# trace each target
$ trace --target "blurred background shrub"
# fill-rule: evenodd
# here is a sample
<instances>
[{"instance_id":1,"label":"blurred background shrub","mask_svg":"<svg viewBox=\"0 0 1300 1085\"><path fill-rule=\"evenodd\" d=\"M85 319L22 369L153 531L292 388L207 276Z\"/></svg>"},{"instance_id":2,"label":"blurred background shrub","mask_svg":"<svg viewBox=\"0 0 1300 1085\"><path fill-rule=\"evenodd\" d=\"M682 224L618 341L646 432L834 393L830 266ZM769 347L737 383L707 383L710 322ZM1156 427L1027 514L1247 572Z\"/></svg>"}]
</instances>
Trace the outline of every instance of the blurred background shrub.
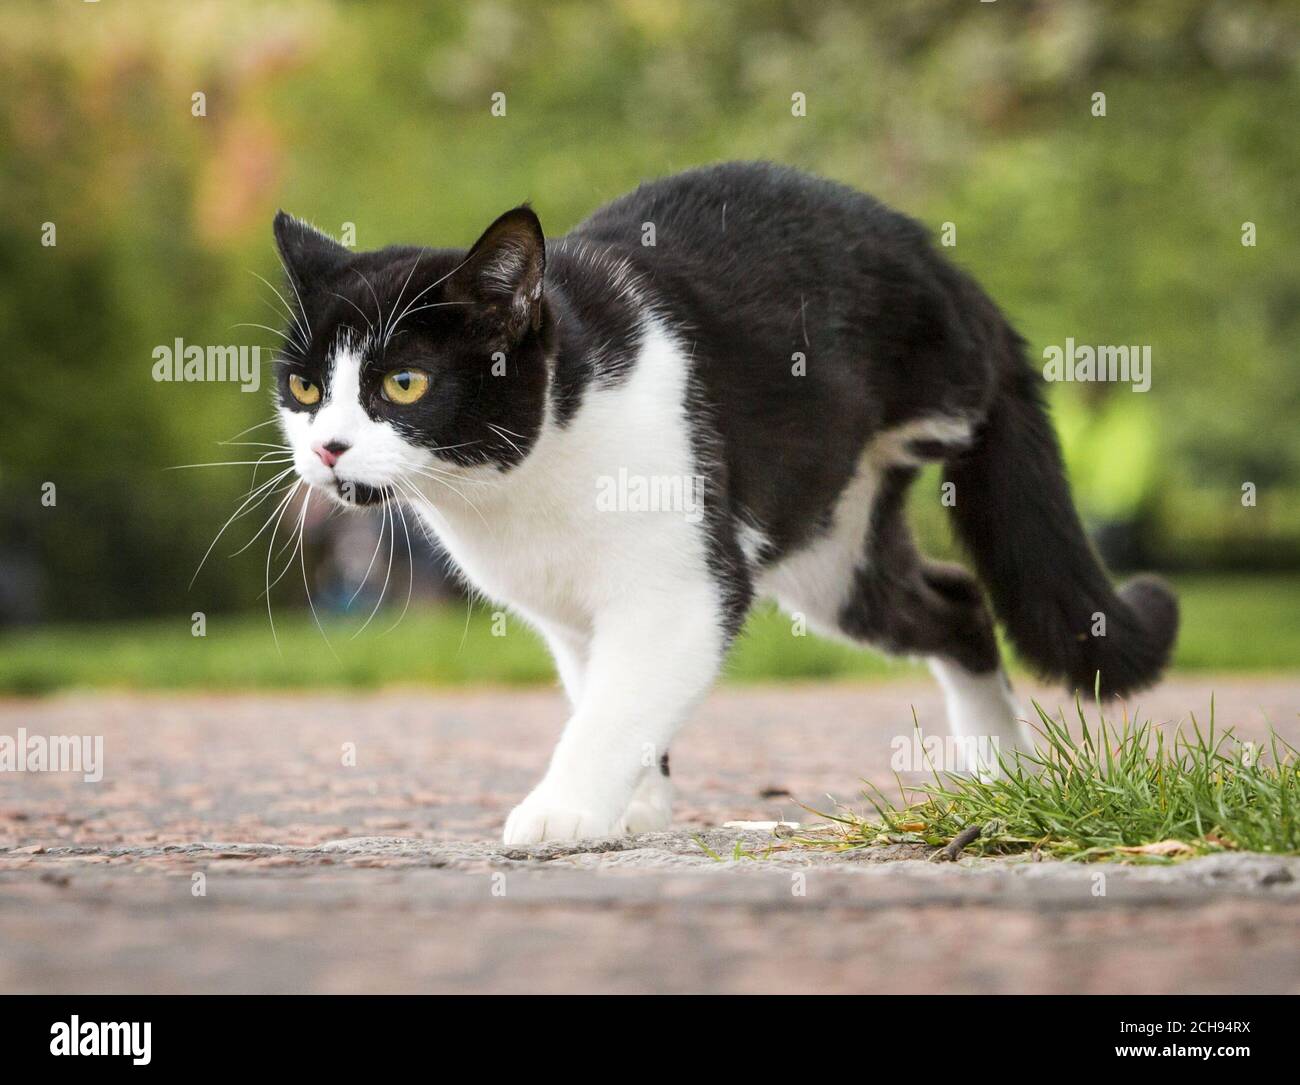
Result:
<instances>
[{"instance_id":1,"label":"blurred background shrub","mask_svg":"<svg viewBox=\"0 0 1300 1085\"><path fill-rule=\"evenodd\" d=\"M167 466L244 457L217 443L270 417L267 389L248 395L232 384L162 384L151 379L154 348L171 343L274 345L274 337L236 323L278 324L263 276L279 284L269 220L281 205L338 235L351 223L359 249L399 242L467 245L498 212L528 198L553 236L641 180L718 159L767 157L859 186L938 230L952 222L958 243L946 252L980 280L1026 337L1035 360L1049 344L1150 344L1152 389L1136 394L1126 385L1053 385L1051 393L1080 505L1111 563L1191 571L1275 572L1300 566L1300 364L1300 239L1296 5L1278 0L897 1L886 5L648 1L409 5L310 0L55 5L8 0L0 27L0 328L6 358L0 443L0 624L236 613L262 608L262 552L229 559L261 519L223 541L191 590L189 577L248 480L248 468L166 471ZM313 525L305 572L327 600L346 600L331 543L338 519ZM950 546L934 485L919 485L914 509L931 550ZM416 597L439 593L438 557L416 548ZM291 576L276 607L304 605ZM490 96L506 93L507 116L491 116ZM807 95L807 116L791 116L792 93ZM40 502L44 482L58 487L54 508ZM1242 506L1243 484L1257 486L1257 505ZM1256 244L1242 245L1243 223L1255 224Z\"/></svg>"}]
</instances>

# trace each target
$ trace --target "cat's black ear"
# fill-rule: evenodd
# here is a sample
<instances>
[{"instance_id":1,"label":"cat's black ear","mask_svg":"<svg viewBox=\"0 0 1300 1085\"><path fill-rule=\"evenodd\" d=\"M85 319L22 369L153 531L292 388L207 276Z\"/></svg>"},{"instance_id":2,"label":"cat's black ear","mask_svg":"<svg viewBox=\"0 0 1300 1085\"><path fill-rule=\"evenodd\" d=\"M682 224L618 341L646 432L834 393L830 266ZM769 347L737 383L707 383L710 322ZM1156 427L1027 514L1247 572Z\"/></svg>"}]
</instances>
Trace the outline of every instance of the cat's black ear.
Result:
<instances>
[{"instance_id":1,"label":"cat's black ear","mask_svg":"<svg viewBox=\"0 0 1300 1085\"><path fill-rule=\"evenodd\" d=\"M540 221L530 207L523 205L505 213L492 223L474 245L452 279L458 292L497 308L503 317L506 332L513 338L519 338L529 330L537 331L541 324L543 280L545 269L545 241Z\"/></svg>"},{"instance_id":2,"label":"cat's black ear","mask_svg":"<svg viewBox=\"0 0 1300 1085\"><path fill-rule=\"evenodd\" d=\"M309 224L280 210L275 217L273 228L278 250L288 273L299 287L314 281L344 263L351 255L349 250Z\"/></svg>"}]
</instances>

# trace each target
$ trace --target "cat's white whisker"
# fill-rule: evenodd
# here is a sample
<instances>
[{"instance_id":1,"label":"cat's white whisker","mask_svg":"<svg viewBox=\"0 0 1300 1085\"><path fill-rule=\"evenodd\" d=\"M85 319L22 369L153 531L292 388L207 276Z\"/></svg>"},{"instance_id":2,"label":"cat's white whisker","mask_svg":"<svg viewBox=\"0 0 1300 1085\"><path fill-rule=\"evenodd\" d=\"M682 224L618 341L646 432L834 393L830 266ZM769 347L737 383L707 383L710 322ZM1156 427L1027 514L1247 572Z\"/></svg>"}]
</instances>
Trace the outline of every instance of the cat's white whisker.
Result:
<instances>
[{"instance_id":1,"label":"cat's white whisker","mask_svg":"<svg viewBox=\"0 0 1300 1085\"><path fill-rule=\"evenodd\" d=\"M262 525L254 536L246 543L232 554L231 557L236 557L248 550L261 536L271 524L271 518L276 517L280 510L290 502L303 484L300 479L293 489L282 502L280 508L273 512L266 522ZM275 531L273 529L271 544L274 542ZM270 548L268 548L268 558L270 555Z\"/></svg>"},{"instance_id":2,"label":"cat's white whisker","mask_svg":"<svg viewBox=\"0 0 1300 1085\"><path fill-rule=\"evenodd\" d=\"M493 481L488 479L473 479L439 468L428 465L423 465L405 461L400 461L401 466L408 471L436 481L444 481L449 480L475 486L490 487L494 485Z\"/></svg>"},{"instance_id":3,"label":"cat's white whisker","mask_svg":"<svg viewBox=\"0 0 1300 1085\"><path fill-rule=\"evenodd\" d=\"M412 461L398 458L397 463L404 472L418 475L433 480L461 483L466 485L490 488L497 485L496 481L488 478L472 478L467 475L433 463ZM467 444L477 444L482 442L475 441Z\"/></svg>"},{"instance_id":4,"label":"cat's white whisker","mask_svg":"<svg viewBox=\"0 0 1300 1085\"><path fill-rule=\"evenodd\" d=\"M452 276L464 266L468 259L468 255L463 259L459 263L443 276L427 286L412 298L408 305L390 326L384 341L386 345L393 332L410 311L412 306L421 298ZM434 303L437 304L468 304L468 302L453 303Z\"/></svg>"},{"instance_id":5,"label":"cat's white whisker","mask_svg":"<svg viewBox=\"0 0 1300 1085\"><path fill-rule=\"evenodd\" d=\"M271 581L267 590L273 589L293 567L297 554L299 545L303 543L303 532L299 530L291 530L289 537L274 553L274 558L277 558L292 546L293 548L281 569ZM300 521L295 523L295 529L305 524L305 513ZM307 495L312 491L308 486ZM274 546L274 539L269 545Z\"/></svg>"},{"instance_id":6,"label":"cat's white whisker","mask_svg":"<svg viewBox=\"0 0 1300 1085\"><path fill-rule=\"evenodd\" d=\"M524 435L516 432L498 424L489 424L495 429L509 434L522 440L526 440L528 438Z\"/></svg>"},{"instance_id":7,"label":"cat's white whisker","mask_svg":"<svg viewBox=\"0 0 1300 1085\"><path fill-rule=\"evenodd\" d=\"M424 254L420 253L416 257L390 310L390 318L395 314L410 281L418 267ZM383 345L387 347L393 326L395 328L395 322L390 328L388 334L384 334L384 330L381 325L380 333Z\"/></svg>"},{"instance_id":8,"label":"cat's white whisker","mask_svg":"<svg viewBox=\"0 0 1300 1085\"><path fill-rule=\"evenodd\" d=\"M424 311L444 307L463 307L472 303L466 302L452 301L450 302L442 302L430 303L406 310L399 319L400 320ZM397 326L394 325L394 332Z\"/></svg>"},{"instance_id":9,"label":"cat's white whisker","mask_svg":"<svg viewBox=\"0 0 1300 1085\"><path fill-rule=\"evenodd\" d=\"M428 451L435 453L450 451L460 448L469 447L483 443L481 439L477 439L470 441L457 443L453 445L437 446L430 448Z\"/></svg>"},{"instance_id":10,"label":"cat's white whisker","mask_svg":"<svg viewBox=\"0 0 1300 1085\"><path fill-rule=\"evenodd\" d=\"M296 353L300 356L304 353L296 341L283 331L255 322L241 322L229 326L233 328L257 328L271 333L280 337Z\"/></svg>"},{"instance_id":11,"label":"cat's white whisker","mask_svg":"<svg viewBox=\"0 0 1300 1085\"><path fill-rule=\"evenodd\" d=\"M384 632L386 634L393 631L402 621L409 608L413 592L414 572L414 557L407 522L402 504L394 495L393 505L401 518L408 552L408 592L402 609L398 617Z\"/></svg>"},{"instance_id":12,"label":"cat's white whisker","mask_svg":"<svg viewBox=\"0 0 1300 1085\"><path fill-rule=\"evenodd\" d=\"M280 301L290 319L294 324L299 334L300 340L299 344L304 354L308 350L310 339L305 328L286 300L277 288L260 274L250 269L250 273L270 288Z\"/></svg>"},{"instance_id":13,"label":"cat's white whisker","mask_svg":"<svg viewBox=\"0 0 1300 1085\"><path fill-rule=\"evenodd\" d=\"M303 502L298 523L298 545L297 550L304 588L311 613L315 624L331 655L338 661L338 657L321 622L311 594L306 568L304 538L306 517L312 491L309 487Z\"/></svg>"},{"instance_id":14,"label":"cat's white whisker","mask_svg":"<svg viewBox=\"0 0 1300 1085\"><path fill-rule=\"evenodd\" d=\"M355 639L370 625L381 606L384 599L391 575L393 558L395 549L395 532L390 531L390 545L388 562L384 580L377 600L370 614L360 628L353 634L351 639ZM386 491L381 491L385 515L388 516L388 507L390 499Z\"/></svg>"},{"instance_id":15,"label":"cat's white whisker","mask_svg":"<svg viewBox=\"0 0 1300 1085\"><path fill-rule=\"evenodd\" d=\"M278 654L282 655L280 648L272 614L270 575L270 568L272 557L272 548L279 525L284 512L304 482L300 480L282 501L275 514L275 524L268 544L264 575L267 612L273 639Z\"/></svg>"},{"instance_id":16,"label":"cat's white whisker","mask_svg":"<svg viewBox=\"0 0 1300 1085\"><path fill-rule=\"evenodd\" d=\"M218 445L233 443L239 438L255 430L270 425L277 425L280 421L279 417L273 417L250 426L242 430L226 440L217 442Z\"/></svg>"},{"instance_id":17,"label":"cat's white whisker","mask_svg":"<svg viewBox=\"0 0 1300 1085\"><path fill-rule=\"evenodd\" d=\"M288 340L298 354L305 355L308 349L306 344L302 343L295 331ZM274 316L279 317L284 316L271 303L262 297L262 302ZM269 346L265 344L258 344L273 353L277 350L282 348Z\"/></svg>"},{"instance_id":18,"label":"cat's white whisker","mask_svg":"<svg viewBox=\"0 0 1300 1085\"><path fill-rule=\"evenodd\" d=\"M374 333L374 326L370 319L361 308L349 298L336 292L330 292L333 296L349 304L362 318L365 321L368 333Z\"/></svg>"},{"instance_id":19,"label":"cat's white whisker","mask_svg":"<svg viewBox=\"0 0 1300 1085\"><path fill-rule=\"evenodd\" d=\"M312 337L312 328L294 276L290 272L285 260L281 257L280 264L293 291L298 305L298 311L302 318L302 323L305 329L305 340L310 344Z\"/></svg>"},{"instance_id":20,"label":"cat's white whisker","mask_svg":"<svg viewBox=\"0 0 1300 1085\"><path fill-rule=\"evenodd\" d=\"M359 269L353 268L353 273L359 277L367 287L375 303L377 316L381 332L383 324L383 311L378 296L369 280Z\"/></svg>"},{"instance_id":21,"label":"cat's white whisker","mask_svg":"<svg viewBox=\"0 0 1300 1085\"><path fill-rule=\"evenodd\" d=\"M492 526L483 515L478 506L464 493L441 476L422 474L424 478L449 490L457 496L476 514L486 527L492 530ZM433 502L426 495L422 495L426 503L432 507Z\"/></svg>"},{"instance_id":22,"label":"cat's white whisker","mask_svg":"<svg viewBox=\"0 0 1300 1085\"><path fill-rule=\"evenodd\" d=\"M248 512L257 507L274 493L275 484L292 472L292 468L287 468L260 485L243 499L241 503L218 531L209 545L189 582L188 588L192 589L194 584L206 561L225 532L235 521Z\"/></svg>"},{"instance_id":23,"label":"cat's white whisker","mask_svg":"<svg viewBox=\"0 0 1300 1085\"><path fill-rule=\"evenodd\" d=\"M281 450L273 449L272 451L265 453L259 458L259 462L253 467L250 479L250 490L257 485L258 473L263 465L277 466L288 462L285 472L293 469L293 454L291 450L282 450L288 453L289 458L287 461L281 454Z\"/></svg>"},{"instance_id":24,"label":"cat's white whisker","mask_svg":"<svg viewBox=\"0 0 1300 1085\"><path fill-rule=\"evenodd\" d=\"M380 529L370 561L355 590L349 599L345 609L350 609L352 605L367 583L382 544L386 517L381 518ZM384 510L386 511L386 504Z\"/></svg>"},{"instance_id":25,"label":"cat's white whisker","mask_svg":"<svg viewBox=\"0 0 1300 1085\"><path fill-rule=\"evenodd\" d=\"M260 483L254 479L250 481L250 486L241 494L237 496L236 501L241 502L257 493L275 485L278 481L282 480L293 472L293 466L284 468L269 478Z\"/></svg>"},{"instance_id":26,"label":"cat's white whisker","mask_svg":"<svg viewBox=\"0 0 1300 1085\"><path fill-rule=\"evenodd\" d=\"M269 457L263 457L256 460L234 461L226 461L180 465L175 465L162 468L164 471L223 466L257 466L266 463ZM292 452L288 452L283 456L271 460L271 462L285 462L292 458Z\"/></svg>"},{"instance_id":27,"label":"cat's white whisker","mask_svg":"<svg viewBox=\"0 0 1300 1085\"><path fill-rule=\"evenodd\" d=\"M421 495L408 482L398 479L395 483L396 487L400 490L402 498L408 503L412 505L413 511L417 513L417 523L424 527L426 539L432 542L436 542L436 535L431 536L422 516L418 515L418 508L423 500ZM423 506L431 515L441 519L436 510L424 502Z\"/></svg>"},{"instance_id":28,"label":"cat's white whisker","mask_svg":"<svg viewBox=\"0 0 1300 1085\"><path fill-rule=\"evenodd\" d=\"M270 581L263 594L270 593L288 573L293 568L297 554L296 544L294 549L280 570ZM288 542L281 545L280 549L275 552L272 562L291 544L297 543L297 534L291 531Z\"/></svg>"},{"instance_id":29,"label":"cat's white whisker","mask_svg":"<svg viewBox=\"0 0 1300 1085\"><path fill-rule=\"evenodd\" d=\"M404 480L398 479L396 484L411 502L415 506L422 505L430 515L445 524L445 519L431 503L412 485ZM423 530L426 540L433 544L438 545L437 536L431 533L423 518L417 515L417 523Z\"/></svg>"},{"instance_id":30,"label":"cat's white whisker","mask_svg":"<svg viewBox=\"0 0 1300 1085\"><path fill-rule=\"evenodd\" d=\"M284 544L281 544L280 548L275 551L275 557L277 558L292 546L296 541L295 536L292 532ZM287 565L291 565L294 556L291 552ZM308 493L311 493L309 488Z\"/></svg>"},{"instance_id":31,"label":"cat's white whisker","mask_svg":"<svg viewBox=\"0 0 1300 1085\"><path fill-rule=\"evenodd\" d=\"M482 480L466 479L456 475L431 472L412 467L405 468L408 474L412 474L433 482L440 482L450 486L454 483L461 483L482 488L490 488L494 484L488 480Z\"/></svg>"},{"instance_id":32,"label":"cat's white whisker","mask_svg":"<svg viewBox=\"0 0 1300 1085\"><path fill-rule=\"evenodd\" d=\"M507 433L503 428L491 423L485 423L490 429L504 440L521 458L525 455L523 451Z\"/></svg>"}]
</instances>

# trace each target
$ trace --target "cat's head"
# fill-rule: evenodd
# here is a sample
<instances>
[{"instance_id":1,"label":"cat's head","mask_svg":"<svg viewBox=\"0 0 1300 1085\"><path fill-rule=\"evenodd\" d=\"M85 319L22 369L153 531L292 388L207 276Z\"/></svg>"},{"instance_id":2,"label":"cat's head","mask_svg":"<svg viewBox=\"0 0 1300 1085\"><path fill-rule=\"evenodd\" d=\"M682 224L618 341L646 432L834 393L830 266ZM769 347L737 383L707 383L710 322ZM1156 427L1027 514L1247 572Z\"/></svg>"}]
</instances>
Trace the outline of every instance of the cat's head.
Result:
<instances>
[{"instance_id":1,"label":"cat's head","mask_svg":"<svg viewBox=\"0 0 1300 1085\"><path fill-rule=\"evenodd\" d=\"M307 224L280 211L273 230L289 282L286 302L292 313L277 364L277 406L297 472L306 483L347 505L373 504L386 494L400 498L402 484L416 484L431 472L476 473L508 470L523 459L537 438L544 416L549 352L554 320L543 293L545 247L540 222L526 205L499 216L469 251L404 247L354 253Z\"/></svg>"}]
</instances>

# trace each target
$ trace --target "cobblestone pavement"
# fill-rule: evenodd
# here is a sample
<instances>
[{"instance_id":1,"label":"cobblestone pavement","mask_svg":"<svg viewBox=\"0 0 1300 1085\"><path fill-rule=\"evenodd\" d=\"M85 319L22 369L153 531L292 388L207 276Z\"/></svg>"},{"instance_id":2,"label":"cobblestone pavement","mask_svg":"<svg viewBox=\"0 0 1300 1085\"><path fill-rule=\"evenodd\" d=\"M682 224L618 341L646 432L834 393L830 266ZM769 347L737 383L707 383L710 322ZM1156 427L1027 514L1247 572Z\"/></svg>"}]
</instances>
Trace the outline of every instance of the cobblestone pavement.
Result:
<instances>
[{"instance_id":1,"label":"cobblestone pavement","mask_svg":"<svg viewBox=\"0 0 1300 1085\"><path fill-rule=\"evenodd\" d=\"M783 850L761 860L716 861L704 851L766 850L768 833L719 828L728 820L809 819L800 806L856 801L863 777L890 786L890 739L910 733L913 707L923 728L942 728L941 702L930 685L910 679L888 684L727 688L714 692L671 751L679 798L675 831L623 840L519 850L497 844L503 816L539 775L565 712L555 691L212 696L89 694L0 703L0 735L103 735L106 772L98 784L68 774L0 773L0 992L692 991L1217 992L1300 992L1300 859L1218 856L1166 869L999 861L927 862L915 848L851 857ZM1217 722L1258 737L1269 721L1291 740L1300 739L1300 681L1239 679L1170 681L1137 709L1161 721L1206 715L1214 692Z\"/></svg>"}]
</instances>

